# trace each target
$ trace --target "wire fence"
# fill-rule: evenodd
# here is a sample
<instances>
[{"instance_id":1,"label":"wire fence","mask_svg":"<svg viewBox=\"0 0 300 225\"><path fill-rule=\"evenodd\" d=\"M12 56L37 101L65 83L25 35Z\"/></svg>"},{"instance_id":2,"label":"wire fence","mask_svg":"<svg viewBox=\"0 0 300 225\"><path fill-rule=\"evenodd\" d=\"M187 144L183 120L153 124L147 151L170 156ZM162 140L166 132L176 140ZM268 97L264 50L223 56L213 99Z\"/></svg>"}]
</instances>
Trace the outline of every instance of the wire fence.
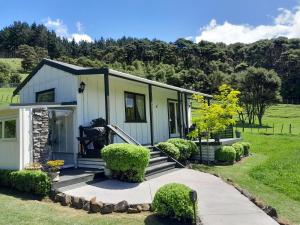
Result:
<instances>
[{"instance_id":1,"label":"wire fence","mask_svg":"<svg viewBox=\"0 0 300 225\"><path fill-rule=\"evenodd\" d=\"M13 98L13 95L4 94L0 94L0 103L19 103L20 99L19 96L14 96Z\"/></svg>"},{"instance_id":2,"label":"wire fence","mask_svg":"<svg viewBox=\"0 0 300 225\"><path fill-rule=\"evenodd\" d=\"M274 134L299 134L300 128L300 127L296 126L291 123L285 124L281 124L271 123L273 124L268 124L261 126L253 124L253 125L246 124L242 124L235 127L235 131L236 130L243 132L257 133Z\"/></svg>"}]
</instances>

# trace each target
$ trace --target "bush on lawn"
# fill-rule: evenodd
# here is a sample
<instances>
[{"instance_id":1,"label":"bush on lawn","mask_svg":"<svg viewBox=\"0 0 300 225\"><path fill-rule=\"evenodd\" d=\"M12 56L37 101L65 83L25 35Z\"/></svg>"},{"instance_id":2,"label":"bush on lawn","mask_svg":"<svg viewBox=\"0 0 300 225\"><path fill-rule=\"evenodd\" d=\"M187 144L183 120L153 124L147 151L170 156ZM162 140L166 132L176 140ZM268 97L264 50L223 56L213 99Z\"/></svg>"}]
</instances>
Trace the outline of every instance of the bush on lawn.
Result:
<instances>
[{"instance_id":1,"label":"bush on lawn","mask_svg":"<svg viewBox=\"0 0 300 225\"><path fill-rule=\"evenodd\" d=\"M249 156L250 152L250 150L251 144L248 142L238 142L243 146L244 152L244 156Z\"/></svg>"},{"instance_id":2,"label":"bush on lawn","mask_svg":"<svg viewBox=\"0 0 300 225\"><path fill-rule=\"evenodd\" d=\"M178 148L180 153L179 160L183 162L184 162L190 158L192 154L193 155L196 154L199 150L197 146L194 142L187 140L179 138L171 138L173 139L169 139L168 142L173 144L174 145Z\"/></svg>"},{"instance_id":3,"label":"bush on lawn","mask_svg":"<svg viewBox=\"0 0 300 225\"><path fill-rule=\"evenodd\" d=\"M221 162L227 162L233 164L236 158L236 153L235 149L231 146L224 146L222 147L216 151L216 159Z\"/></svg>"},{"instance_id":4,"label":"bush on lawn","mask_svg":"<svg viewBox=\"0 0 300 225\"><path fill-rule=\"evenodd\" d=\"M177 160L179 159L180 153L179 149L173 144L168 142L160 142L157 146L157 147L171 157Z\"/></svg>"},{"instance_id":5,"label":"bush on lawn","mask_svg":"<svg viewBox=\"0 0 300 225\"><path fill-rule=\"evenodd\" d=\"M39 170L24 170L18 171L0 170L0 185L15 189L22 192L26 192L31 193L42 196L49 194L51 186L51 183L49 178L47 174L46 173Z\"/></svg>"},{"instance_id":6,"label":"bush on lawn","mask_svg":"<svg viewBox=\"0 0 300 225\"><path fill-rule=\"evenodd\" d=\"M106 167L112 171L114 177L124 181L137 182L141 182L144 180L145 170L148 165L150 157L150 153L148 149L144 147L130 144L112 144L103 148L102 153L103 158L106 163Z\"/></svg>"},{"instance_id":7,"label":"bush on lawn","mask_svg":"<svg viewBox=\"0 0 300 225\"><path fill-rule=\"evenodd\" d=\"M242 156L243 158L244 152L244 148L242 144L238 143L235 143L231 146L235 149L236 153L236 159L237 161L241 160Z\"/></svg>"},{"instance_id":8,"label":"bush on lawn","mask_svg":"<svg viewBox=\"0 0 300 225\"><path fill-rule=\"evenodd\" d=\"M189 196L190 188L182 184L175 183L171 183L163 186L156 192L152 205L154 209L160 216L167 217L175 218L181 221L189 222L193 220L193 204Z\"/></svg>"}]
</instances>

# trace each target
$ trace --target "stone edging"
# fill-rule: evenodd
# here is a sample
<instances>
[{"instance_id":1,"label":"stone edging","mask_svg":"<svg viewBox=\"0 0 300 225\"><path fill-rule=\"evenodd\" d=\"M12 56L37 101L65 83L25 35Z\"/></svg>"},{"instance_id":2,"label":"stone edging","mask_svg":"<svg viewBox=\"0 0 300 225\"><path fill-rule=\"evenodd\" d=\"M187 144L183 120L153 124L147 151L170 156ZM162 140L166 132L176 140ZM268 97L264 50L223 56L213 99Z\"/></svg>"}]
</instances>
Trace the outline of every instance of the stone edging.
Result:
<instances>
[{"instance_id":1,"label":"stone edging","mask_svg":"<svg viewBox=\"0 0 300 225\"><path fill-rule=\"evenodd\" d=\"M102 201L97 201L96 197L94 197L90 200L86 200L85 198L80 197L76 197L65 194L61 192L52 192L51 196L50 196L53 201L59 203L63 206L68 206L72 208L78 209L82 209L90 213L95 213L108 214L113 212L122 213L139 213L145 211L152 211L152 209L151 204L147 203L141 204L130 204L129 205L127 201L122 201L116 204L106 203L100 202Z\"/></svg>"},{"instance_id":2,"label":"stone edging","mask_svg":"<svg viewBox=\"0 0 300 225\"><path fill-rule=\"evenodd\" d=\"M283 220L278 217L277 210L273 207L269 205L267 205L263 202L257 198L253 196L245 189L243 189L234 183L231 179L227 178L226 180L221 177L217 174L211 174L222 179L223 180L225 180L225 182L231 185L243 195L246 197L257 206L261 209L268 215L271 217L281 225L293 225L288 222Z\"/></svg>"}]
</instances>

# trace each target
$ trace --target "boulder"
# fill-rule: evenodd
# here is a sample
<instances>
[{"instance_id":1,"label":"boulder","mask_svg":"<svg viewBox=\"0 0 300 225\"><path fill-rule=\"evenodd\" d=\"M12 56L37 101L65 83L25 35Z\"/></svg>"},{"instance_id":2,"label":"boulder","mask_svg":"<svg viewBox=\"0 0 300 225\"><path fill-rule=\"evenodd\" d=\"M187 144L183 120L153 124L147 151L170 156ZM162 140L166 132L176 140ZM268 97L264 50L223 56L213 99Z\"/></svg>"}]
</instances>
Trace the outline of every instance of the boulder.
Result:
<instances>
[{"instance_id":1,"label":"boulder","mask_svg":"<svg viewBox=\"0 0 300 225\"><path fill-rule=\"evenodd\" d=\"M114 210L114 204L103 204L105 205L101 208L100 213L103 214L108 214L113 212Z\"/></svg>"},{"instance_id":2,"label":"boulder","mask_svg":"<svg viewBox=\"0 0 300 225\"><path fill-rule=\"evenodd\" d=\"M278 216L276 209L271 206L266 206L264 209L264 210L269 216L277 218Z\"/></svg>"},{"instance_id":3,"label":"boulder","mask_svg":"<svg viewBox=\"0 0 300 225\"><path fill-rule=\"evenodd\" d=\"M62 198L61 205L64 206L70 206L72 202L71 200L71 196L69 195L64 195L63 200Z\"/></svg>"},{"instance_id":4,"label":"boulder","mask_svg":"<svg viewBox=\"0 0 300 225\"><path fill-rule=\"evenodd\" d=\"M71 199L71 203L72 207L76 208L77 209L82 209L83 205L83 203L84 199L82 198L72 196Z\"/></svg>"},{"instance_id":5,"label":"boulder","mask_svg":"<svg viewBox=\"0 0 300 225\"><path fill-rule=\"evenodd\" d=\"M114 211L117 212L124 213L122 212L127 212L128 206L129 208L128 202L124 200L125 201L122 201L118 203L114 206Z\"/></svg>"},{"instance_id":6,"label":"boulder","mask_svg":"<svg viewBox=\"0 0 300 225\"><path fill-rule=\"evenodd\" d=\"M95 213L96 213L100 212L103 206L103 203L101 202L97 202L94 200L92 201L91 199L90 204L90 212Z\"/></svg>"},{"instance_id":7,"label":"boulder","mask_svg":"<svg viewBox=\"0 0 300 225\"><path fill-rule=\"evenodd\" d=\"M65 194L63 193L57 193L54 198L54 201L57 202L62 202L65 196Z\"/></svg>"},{"instance_id":8,"label":"boulder","mask_svg":"<svg viewBox=\"0 0 300 225\"><path fill-rule=\"evenodd\" d=\"M150 211L151 205L149 204L141 204L142 211Z\"/></svg>"},{"instance_id":9,"label":"boulder","mask_svg":"<svg viewBox=\"0 0 300 225\"><path fill-rule=\"evenodd\" d=\"M83 201L83 205L82 209L89 212L90 210L90 204L91 206L90 201L85 200Z\"/></svg>"},{"instance_id":10,"label":"boulder","mask_svg":"<svg viewBox=\"0 0 300 225\"><path fill-rule=\"evenodd\" d=\"M137 204L133 205L130 205L127 211L129 213L140 213L142 210L142 206Z\"/></svg>"}]
</instances>

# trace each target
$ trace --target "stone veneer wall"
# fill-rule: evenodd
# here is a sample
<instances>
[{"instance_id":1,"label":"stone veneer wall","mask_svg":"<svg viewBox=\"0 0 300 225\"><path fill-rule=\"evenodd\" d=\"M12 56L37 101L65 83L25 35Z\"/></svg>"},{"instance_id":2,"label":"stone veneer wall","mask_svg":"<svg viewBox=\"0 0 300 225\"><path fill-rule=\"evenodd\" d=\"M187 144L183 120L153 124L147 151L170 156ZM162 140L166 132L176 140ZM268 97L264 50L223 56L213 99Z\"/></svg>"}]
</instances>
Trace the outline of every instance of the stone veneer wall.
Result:
<instances>
[{"instance_id":1,"label":"stone veneer wall","mask_svg":"<svg viewBox=\"0 0 300 225\"><path fill-rule=\"evenodd\" d=\"M45 108L36 108L32 110L32 132L33 154L33 162L36 162L42 164L40 165L44 165L47 161L49 157L49 148L47 144L48 143L49 131L49 117L48 110Z\"/></svg>"}]
</instances>

